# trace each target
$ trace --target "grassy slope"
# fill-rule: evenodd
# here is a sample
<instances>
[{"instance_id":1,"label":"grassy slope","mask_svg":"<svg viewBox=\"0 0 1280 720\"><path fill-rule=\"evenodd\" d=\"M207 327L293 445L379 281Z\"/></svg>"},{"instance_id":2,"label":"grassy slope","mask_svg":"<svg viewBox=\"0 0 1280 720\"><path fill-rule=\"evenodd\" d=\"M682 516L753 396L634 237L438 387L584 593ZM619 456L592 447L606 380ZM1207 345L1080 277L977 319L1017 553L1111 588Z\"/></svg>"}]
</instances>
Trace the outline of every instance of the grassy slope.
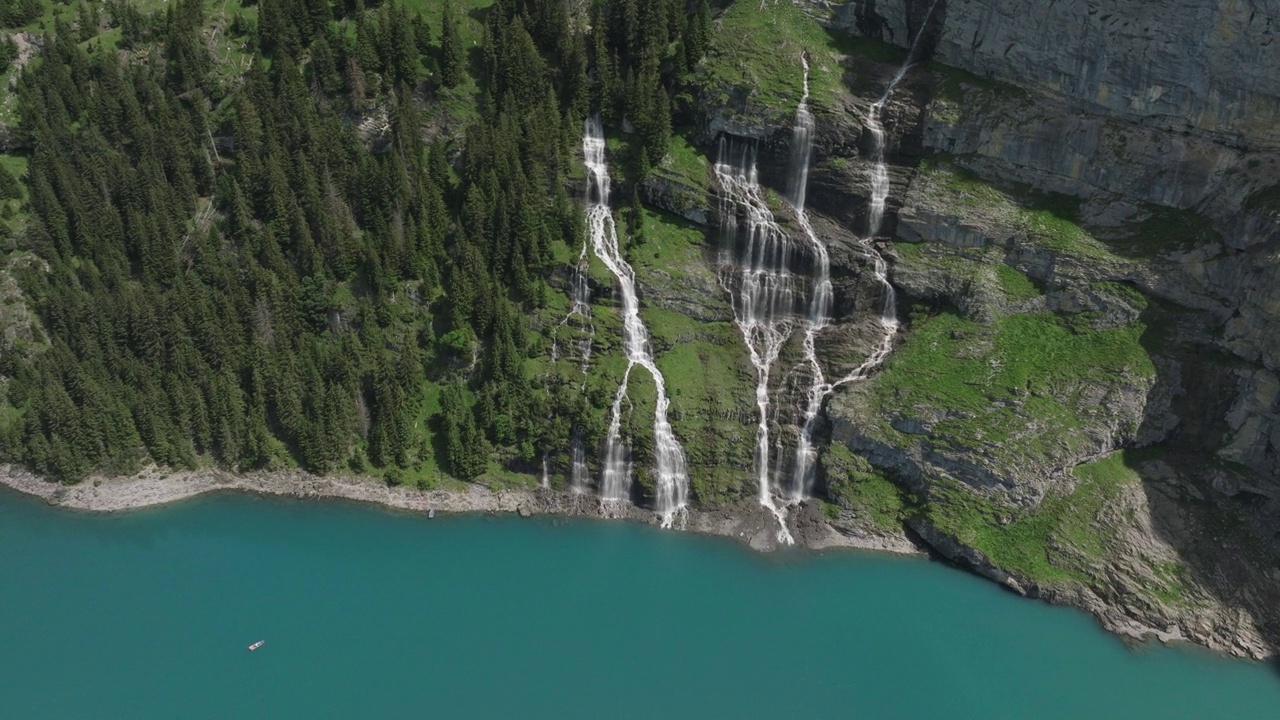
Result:
<instances>
[{"instance_id":1,"label":"grassy slope","mask_svg":"<svg viewBox=\"0 0 1280 720\"><path fill-rule=\"evenodd\" d=\"M643 301L642 317L650 331L657 363L666 380L671 407L673 429L685 448L693 491L698 500L709 503L723 502L741 495L751 462L750 445L753 430L726 412L751 407L753 399L752 373L743 351L739 331L731 322L704 323L672 310L661 309ZM702 230L669 215L645 211L644 241L628 252L642 287L664 284L664 292L679 293L691 273L699 274L699 283L710 282L709 269L703 259L706 239Z\"/></svg>"},{"instance_id":2,"label":"grassy slope","mask_svg":"<svg viewBox=\"0 0 1280 720\"><path fill-rule=\"evenodd\" d=\"M477 78L482 60L481 47L484 25L484 10L493 4L493 0L452 0L454 20L457 24L458 33L466 52L467 60L463 82L454 88L442 90L439 98L445 105L450 116L458 120L471 120L478 117L475 105L478 94ZM432 41L439 42L444 4L441 0L399 0L402 6L411 11L417 11L425 17L432 34Z\"/></svg>"},{"instance_id":3,"label":"grassy slope","mask_svg":"<svg viewBox=\"0 0 1280 720\"><path fill-rule=\"evenodd\" d=\"M695 81L697 85L716 93L721 101L727 101L732 90L749 91L748 103L767 109L791 113L802 94L803 74L800 58L802 52L809 51L811 92L814 104L834 108L836 99L846 93L838 56L849 52L852 42L849 37L829 31L791 2L773 3L762 9L754 2L739 0L728 7L717 19L711 47Z\"/></svg>"},{"instance_id":4,"label":"grassy slope","mask_svg":"<svg viewBox=\"0 0 1280 720\"><path fill-rule=\"evenodd\" d=\"M1049 497L1033 511L1020 514L958 486L940 484L931 489L929 499L921 511L923 517L940 530L959 541L983 552L995 565L1036 581L1087 580L1090 565L1109 557L1116 531L1099 520L1105 504L1116 498L1124 486L1140 483L1141 479L1132 466L1140 455L1132 451L1121 451L1079 466L1072 472L1078 483L1070 493Z\"/></svg>"},{"instance_id":5,"label":"grassy slope","mask_svg":"<svg viewBox=\"0 0 1280 720\"><path fill-rule=\"evenodd\" d=\"M1145 328L1141 323L1128 327L1094 331L1074 328L1057 316L1047 313L1007 316L985 326L946 312L917 321L907 339L888 360L882 374L872 381L876 414L880 417L944 417L933 424L935 440L954 449L989 453L1001 464L1013 465L1027 459L1041 460L1080 449L1086 440L1081 412L1087 409L1075 401L1080 392L1095 384L1113 384L1126 377L1135 380L1154 376L1154 367L1140 341ZM885 422L879 431L887 441L904 446L914 443L913 437L893 429Z\"/></svg>"},{"instance_id":6,"label":"grassy slope","mask_svg":"<svg viewBox=\"0 0 1280 720\"><path fill-rule=\"evenodd\" d=\"M1102 259L1111 256L1111 250L1077 223L1081 200L1064 195L1038 192L1025 186L1009 183L998 186L957 165L949 156L940 155L921 161L915 181L929 188L931 203L967 219L992 221L1027 232L1030 244L1087 258Z\"/></svg>"},{"instance_id":7,"label":"grassy slope","mask_svg":"<svg viewBox=\"0 0 1280 720\"><path fill-rule=\"evenodd\" d=\"M828 486L827 494L837 511L828 511L838 515L838 509L852 510L855 515L868 519L875 528L888 532L900 530L914 499L905 497L901 489L874 469L864 457L854 455L843 445L834 442L823 455L822 460Z\"/></svg>"}]
</instances>

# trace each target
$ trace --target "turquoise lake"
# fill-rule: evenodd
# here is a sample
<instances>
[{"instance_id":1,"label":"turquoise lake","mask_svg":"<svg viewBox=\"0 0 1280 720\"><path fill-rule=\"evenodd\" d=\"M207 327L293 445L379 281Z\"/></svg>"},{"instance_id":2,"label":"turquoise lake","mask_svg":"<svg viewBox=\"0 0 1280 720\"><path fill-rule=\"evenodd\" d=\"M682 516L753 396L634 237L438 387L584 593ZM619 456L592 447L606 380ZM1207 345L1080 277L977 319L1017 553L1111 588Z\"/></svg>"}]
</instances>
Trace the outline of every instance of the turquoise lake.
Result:
<instances>
[{"instance_id":1,"label":"turquoise lake","mask_svg":"<svg viewBox=\"0 0 1280 720\"><path fill-rule=\"evenodd\" d=\"M987 582L936 562L849 552L756 554L733 542L623 523L480 517L423 517L337 502L295 502L234 495L207 497L171 507L108 516L68 512L3 490L0 500L0 718L770 718L1247 718L1280 716L1280 673L1266 665L1225 659L1194 648L1127 647L1081 613L1016 597ZM261 638L267 645L252 654L245 647Z\"/></svg>"}]
</instances>

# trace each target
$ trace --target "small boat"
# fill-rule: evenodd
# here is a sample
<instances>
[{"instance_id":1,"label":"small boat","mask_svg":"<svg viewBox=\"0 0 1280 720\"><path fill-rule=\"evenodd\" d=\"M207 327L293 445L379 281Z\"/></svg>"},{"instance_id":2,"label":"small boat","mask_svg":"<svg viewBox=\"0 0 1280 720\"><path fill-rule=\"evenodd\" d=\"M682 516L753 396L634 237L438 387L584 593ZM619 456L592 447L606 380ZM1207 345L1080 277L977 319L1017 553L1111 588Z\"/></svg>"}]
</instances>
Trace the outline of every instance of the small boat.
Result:
<instances>
[{"instance_id":1,"label":"small boat","mask_svg":"<svg viewBox=\"0 0 1280 720\"><path fill-rule=\"evenodd\" d=\"M428 514L428 518L434 518L435 516L435 510L434 508L430 508Z\"/></svg>"},{"instance_id":2,"label":"small boat","mask_svg":"<svg viewBox=\"0 0 1280 720\"><path fill-rule=\"evenodd\" d=\"M248 646L248 650L253 651L257 650L265 644L265 641L260 640Z\"/></svg>"}]
</instances>

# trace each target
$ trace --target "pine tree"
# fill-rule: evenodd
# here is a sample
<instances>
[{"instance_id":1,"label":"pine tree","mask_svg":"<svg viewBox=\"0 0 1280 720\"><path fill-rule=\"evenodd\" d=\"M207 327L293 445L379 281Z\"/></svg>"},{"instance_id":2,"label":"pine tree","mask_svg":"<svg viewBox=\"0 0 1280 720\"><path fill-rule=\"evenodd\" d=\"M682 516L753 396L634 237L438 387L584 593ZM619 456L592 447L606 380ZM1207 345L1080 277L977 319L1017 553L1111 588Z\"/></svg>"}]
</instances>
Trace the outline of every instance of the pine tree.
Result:
<instances>
[{"instance_id":1,"label":"pine tree","mask_svg":"<svg viewBox=\"0 0 1280 720\"><path fill-rule=\"evenodd\" d=\"M2 165L0 165L0 201L8 199L21 199L23 195L21 186L18 180Z\"/></svg>"},{"instance_id":2,"label":"pine tree","mask_svg":"<svg viewBox=\"0 0 1280 720\"><path fill-rule=\"evenodd\" d=\"M18 56L18 49L16 43L6 34L0 33L0 73L7 72L12 63Z\"/></svg>"},{"instance_id":3,"label":"pine tree","mask_svg":"<svg viewBox=\"0 0 1280 720\"><path fill-rule=\"evenodd\" d=\"M700 0L696 12L688 17L686 27L684 41L686 69L692 72L704 56L709 46L711 33L711 11L707 0Z\"/></svg>"},{"instance_id":4,"label":"pine tree","mask_svg":"<svg viewBox=\"0 0 1280 720\"><path fill-rule=\"evenodd\" d=\"M456 87L462 80L463 49L453 14L453 0L444 0L441 31L439 64L441 83L444 87Z\"/></svg>"}]
</instances>

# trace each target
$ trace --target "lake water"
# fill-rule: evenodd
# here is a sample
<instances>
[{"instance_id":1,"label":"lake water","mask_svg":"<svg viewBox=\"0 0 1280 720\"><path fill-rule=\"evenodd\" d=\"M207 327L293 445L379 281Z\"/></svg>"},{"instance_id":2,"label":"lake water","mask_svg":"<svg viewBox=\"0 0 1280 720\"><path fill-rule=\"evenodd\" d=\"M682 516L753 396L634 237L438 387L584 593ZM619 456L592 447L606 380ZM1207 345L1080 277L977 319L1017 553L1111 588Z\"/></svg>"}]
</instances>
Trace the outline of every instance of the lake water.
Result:
<instances>
[{"instance_id":1,"label":"lake water","mask_svg":"<svg viewBox=\"0 0 1280 720\"><path fill-rule=\"evenodd\" d=\"M846 552L755 554L736 543L623 523L416 516L349 504L216 496L166 508L109 516L65 512L4 490L0 502L0 718L766 718L1013 717L1036 718L1248 718L1280 715L1280 674L1266 665L1223 659L1192 648L1130 650L1080 612L1020 599L983 580L931 561ZM245 647L261 638L267 645L252 654Z\"/></svg>"}]
</instances>

